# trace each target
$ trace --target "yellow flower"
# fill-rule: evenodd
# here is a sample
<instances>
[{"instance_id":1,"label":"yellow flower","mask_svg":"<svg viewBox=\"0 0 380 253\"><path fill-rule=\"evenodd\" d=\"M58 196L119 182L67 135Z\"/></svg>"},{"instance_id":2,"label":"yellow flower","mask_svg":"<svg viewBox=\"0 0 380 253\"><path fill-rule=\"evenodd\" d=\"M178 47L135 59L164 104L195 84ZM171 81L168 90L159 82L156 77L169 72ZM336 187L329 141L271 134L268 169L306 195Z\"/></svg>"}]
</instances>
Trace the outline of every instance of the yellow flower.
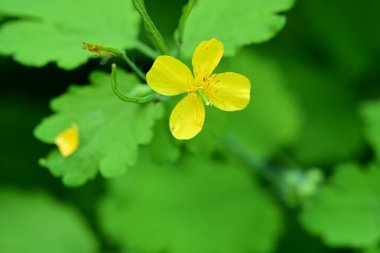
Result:
<instances>
[{"instance_id":1,"label":"yellow flower","mask_svg":"<svg viewBox=\"0 0 380 253\"><path fill-rule=\"evenodd\" d=\"M67 157L74 153L77 149L79 145L79 130L77 125L73 123L71 127L66 129L59 134L55 139L55 143L57 146L60 152L63 157Z\"/></svg>"},{"instance_id":2,"label":"yellow flower","mask_svg":"<svg viewBox=\"0 0 380 253\"><path fill-rule=\"evenodd\" d=\"M244 109L248 105L250 98L250 89L251 85L249 79L242 75L233 72L229 72L218 74L212 74L221 59L224 51L223 43L214 38L210 40L201 42L195 50L192 58L193 74L187 66L175 58L167 55L159 56L155 61L152 67L147 74L147 83L157 93L167 96L172 96L184 93L188 93L175 107L171 114L169 123L171 132L176 139L191 139L200 132L203 126L205 117L205 111L204 102L208 105L212 105L221 110L228 111L235 111Z\"/></svg>"}]
</instances>

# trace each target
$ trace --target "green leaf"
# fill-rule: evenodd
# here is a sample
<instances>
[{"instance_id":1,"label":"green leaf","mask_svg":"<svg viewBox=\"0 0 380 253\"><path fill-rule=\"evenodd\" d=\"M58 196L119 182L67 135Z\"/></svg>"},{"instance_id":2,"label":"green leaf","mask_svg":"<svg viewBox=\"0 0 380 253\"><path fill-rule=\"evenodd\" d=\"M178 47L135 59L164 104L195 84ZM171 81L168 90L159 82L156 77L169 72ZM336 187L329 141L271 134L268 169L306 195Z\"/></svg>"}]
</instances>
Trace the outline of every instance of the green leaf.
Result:
<instances>
[{"instance_id":1,"label":"green leaf","mask_svg":"<svg viewBox=\"0 0 380 253\"><path fill-rule=\"evenodd\" d=\"M0 29L0 38L1 44L0 53L4 55L12 55L16 61L26 65L35 66L43 66L50 62L57 62L58 66L65 69L73 69L86 62L92 55L82 50L82 41L88 41L107 44L117 48L132 48L136 46L140 20L138 14L133 8L131 1L116 0L111 3L91 0L59 0L55 1L43 0L30 1L26 0L1 0L0 5L0 13L9 17L20 17L20 19L7 22Z\"/></svg>"},{"instance_id":2,"label":"green leaf","mask_svg":"<svg viewBox=\"0 0 380 253\"><path fill-rule=\"evenodd\" d=\"M372 166L368 168L363 169L354 164L345 164L338 167L334 170L334 174L327 185L323 187L313 200L308 203L301 214L301 221L304 226L309 232L322 237L326 244L332 246L363 248L374 246L378 244L380 240L380 183L380 168Z\"/></svg>"},{"instance_id":3,"label":"green leaf","mask_svg":"<svg viewBox=\"0 0 380 253\"><path fill-rule=\"evenodd\" d=\"M268 40L281 30L285 24L285 17L279 13L283 12L291 8L295 0L245 0L237 1L203 0L198 0L189 16L185 26L182 51L186 57L190 57L198 44L202 41L215 37L223 42L225 49L225 55L230 56L235 54L240 47L253 43L260 43Z\"/></svg>"},{"instance_id":4,"label":"green leaf","mask_svg":"<svg viewBox=\"0 0 380 253\"><path fill-rule=\"evenodd\" d=\"M35 131L36 137L45 142L53 144L57 135L74 123L79 126L80 138L80 145L78 150L68 158L63 158L57 150L52 151L46 159L42 160L42 164L50 169L52 174L62 177L64 184L77 187L96 175L98 171L105 177L117 177L125 173L128 167L135 164L137 158L139 145L149 143L153 136L153 128L155 121L161 117L163 113L162 103L139 105L120 101L113 93L110 86L110 75L95 71L90 78L93 84L84 87L72 86L67 93L53 100L51 106L55 114L42 121ZM120 72L118 78L118 84L125 84L124 90L131 89L137 85L141 85L137 79L132 75Z\"/></svg>"},{"instance_id":5,"label":"green leaf","mask_svg":"<svg viewBox=\"0 0 380 253\"><path fill-rule=\"evenodd\" d=\"M380 249L378 248L372 248L374 249L365 250L367 251L362 251L362 253L380 253Z\"/></svg>"},{"instance_id":6,"label":"green leaf","mask_svg":"<svg viewBox=\"0 0 380 253\"><path fill-rule=\"evenodd\" d=\"M202 130L195 138L188 140L184 143L189 151L199 156L209 157L215 150L221 147L221 141L229 128L225 127L228 125L229 116L233 116L232 115L217 109L214 107L210 107L206 106L206 119Z\"/></svg>"},{"instance_id":7,"label":"green leaf","mask_svg":"<svg viewBox=\"0 0 380 253\"><path fill-rule=\"evenodd\" d=\"M78 212L72 208L62 204L41 193L33 192L24 192L16 190L2 188L0 191L0 246L1 252L12 253L49 253L53 252L58 253L95 253L98 247L96 239L88 226Z\"/></svg>"},{"instance_id":8,"label":"green leaf","mask_svg":"<svg viewBox=\"0 0 380 253\"><path fill-rule=\"evenodd\" d=\"M175 142L175 138L171 134L169 128L169 119L165 118L158 122L154 130L155 134L153 139L149 146L150 153L154 161L159 163L162 162L173 162L177 160L180 156L180 150L179 145Z\"/></svg>"},{"instance_id":9,"label":"green leaf","mask_svg":"<svg viewBox=\"0 0 380 253\"><path fill-rule=\"evenodd\" d=\"M371 144L374 149L376 153L377 159L379 162L380 158L380 101L374 101L376 102L371 102L364 104L361 108L361 114L364 120L365 124L365 132L367 141Z\"/></svg>"},{"instance_id":10,"label":"green leaf","mask_svg":"<svg viewBox=\"0 0 380 253\"><path fill-rule=\"evenodd\" d=\"M285 79L289 85L289 89L293 89L300 106L300 111L303 119L298 137L292 148L295 157L298 161L306 166L327 166L359 156L363 148L363 143L360 120L355 102L358 99L356 89L349 86L332 72L316 67L306 60L296 62L291 55L279 60L283 67Z\"/></svg>"},{"instance_id":11,"label":"green leaf","mask_svg":"<svg viewBox=\"0 0 380 253\"><path fill-rule=\"evenodd\" d=\"M109 194L100 202L99 217L104 233L110 240L119 244L124 248L129 248L138 252L196 253L203 252L227 253L234 252L273 252L282 226L281 214L277 206L255 183L246 170L231 162L206 160L197 156L184 156L178 163L163 165L157 165L151 162L148 156L141 158L136 167L131 168L128 177L118 179L110 183Z\"/></svg>"},{"instance_id":12,"label":"green leaf","mask_svg":"<svg viewBox=\"0 0 380 253\"><path fill-rule=\"evenodd\" d=\"M234 141L231 145L237 145L241 148L250 152L251 156L262 160L268 158L282 146L290 145L296 139L299 129L301 119L299 109L293 95L288 89L287 84L281 71L278 65L270 59L259 56L252 51L248 50L244 50L234 57L223 60L220 65L217 72L231 71L243 74L249 78L252 86L251 95L251 101L247 108L241 111L228 114L221 111L220 114L225 114L228 120L229 131L227 131Z\"/></svg>"}]
</instances>

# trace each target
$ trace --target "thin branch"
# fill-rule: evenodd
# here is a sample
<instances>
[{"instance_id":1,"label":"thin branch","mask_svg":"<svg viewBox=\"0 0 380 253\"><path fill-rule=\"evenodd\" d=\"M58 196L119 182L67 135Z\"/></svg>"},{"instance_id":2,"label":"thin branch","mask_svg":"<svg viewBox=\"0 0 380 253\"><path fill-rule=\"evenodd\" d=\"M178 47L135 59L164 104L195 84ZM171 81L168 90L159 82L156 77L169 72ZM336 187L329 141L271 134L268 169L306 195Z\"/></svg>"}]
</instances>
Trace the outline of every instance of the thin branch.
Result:
<instances>
[{"instance_id":1,"label":"thin branch","mask_svg":"<svg viewBox=\"0 0 380 253\"><path fill-rule=\"evenodd\" d=\"M143 97L130 97L125 95L117 89L117 68L116 64L112 64L112 70L111 74L112 86L113 91L119 99L120 99L126 102L130 102L134 103L141 104L147 103L153 101L158 101L160 100L160 96L155 93L151 93Z\"/></svg>"},{"instance_id":2,"label":"thin branch","mask_svg":"<svg viewBox=\"0 0 380 253\"><path fill-rule=\"evenodd\" d=\"M146 78L145 75L136 65L128 56L125 51L110 47L102 45L102 44L86 42L83 42L83 49L88 50L96 55L108 55L115 56L123 58L128 65L137 75L143 82L146 82Z\"/></svg>"}]
</instances>

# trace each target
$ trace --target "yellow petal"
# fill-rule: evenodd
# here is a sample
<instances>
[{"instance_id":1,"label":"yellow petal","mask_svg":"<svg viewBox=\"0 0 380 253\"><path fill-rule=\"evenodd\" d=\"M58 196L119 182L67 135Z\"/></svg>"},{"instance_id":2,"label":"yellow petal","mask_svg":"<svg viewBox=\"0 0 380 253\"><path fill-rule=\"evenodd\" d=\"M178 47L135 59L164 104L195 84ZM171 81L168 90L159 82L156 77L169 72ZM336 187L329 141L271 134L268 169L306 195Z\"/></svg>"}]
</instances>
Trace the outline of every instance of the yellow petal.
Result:
<instances>
[{"instance_id":1,"label":"yellow petal","mask_svg":"<svg viewBox=\"0 0 380 253\"><path fill-rule=\"evenodd\" d=\"M194 52L192 59L192 63L193 67L194 75L196 79L210 76L220 61L222 57L224 50L223 44L214 38L208 41L204 41L200 43Z\"/></svg>"},{"instance_id":2,"label":"yellow petal","mask_svg":"<svg viewBox=\"0 0 380 253\"><path fill-rule=\"evenodd\" d=\"M79 130L76 124L73 124L72 127L68 128L59 134L55 139L55 144L57 145L60 152L63 157L67 157L69 156L76 151L79 145Z\"/></svg>"},{"instance_id":3,"label":"yellow petal","mask_svg":"<svg viewBox=\"0 0 380 253\"><path fill-rule=\"evenodd\" d=\"M230 72L219 74L214 75L214 79L211 84L205 92L206 95L211 104L220 109L226 111L235 111L244 109L248 104L250 100L250 90L251 86L250 82L248 78L242 75L236 73Z\"/></svg>"},{"instance_id":4,"label":"yellow petal","mask_svg":"<svg viewBox=\"0 0 380 253\"><path fill-rule=\"evenodd\" d=\"M159 56L155 61L153 65L146 75L148 85L156 92L163 95L170 96L177 95L185 92L190 90L192 85L194 81L192 74L189 68L184 64L180 61L173 57L164 55L165 56Z\"/></svg>"},{"instance_id":5,"label":"yellow petal","mask_svg":"<svg viewBox=\"0 0 380 253\"><path fill-rule=\"evenodd\" d=\"M195 93L190 93L177 104L173 110L170 117L170 129L174 137L178 139L191 139L200 132L203 126L205 117L205 108L202 99Z\"/></svg>"}]
</instances>

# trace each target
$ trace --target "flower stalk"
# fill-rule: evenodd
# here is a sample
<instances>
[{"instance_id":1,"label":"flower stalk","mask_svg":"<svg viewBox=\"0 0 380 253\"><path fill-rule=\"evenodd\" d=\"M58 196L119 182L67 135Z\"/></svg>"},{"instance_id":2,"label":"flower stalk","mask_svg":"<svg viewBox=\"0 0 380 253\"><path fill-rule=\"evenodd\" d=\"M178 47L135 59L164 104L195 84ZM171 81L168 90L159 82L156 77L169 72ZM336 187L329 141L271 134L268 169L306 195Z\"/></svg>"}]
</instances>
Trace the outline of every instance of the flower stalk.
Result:
<instances>
[{"instance_id":1,"label":"flower stalk","mask_svg":"<svg viewBox=\"0 0 380 253\"><path fill-rule=\"evenodd\" d=\"M160 96L149 89L146 95L142 97L137 97L127 96L122 93L117 87L117 66L116 64L112 64L111 79L113 92L115 93L118 98L126 102L130 102L138 104L144 104L153 101L158 101L160 100Z\"/></svg>"},{"instance_id":2,"label":"flower stalk","mask_svg":"<svg viewBox=\"0 0 380 253\"><path fill-rule=\"evenodd\" d=\"M178 28L176 34L177 45L180 47L182 45L183 41L184 28L188 17L190 14L193 8L196 1L197 0L189 0L189 1L185 7L184 7L182 15L179 21Z\"/></svg>"},{"instance_id":3,"label":"flower stalk","mask_svg":"<svg viewBox=\"0 0 380 253\"><path fill-rule=\"evenodd\" d=\"M168 55L168 50L165 41L150 17L147 12L144 5L141 0L132 0L133 3L135 8L140 14L147 30L150 34L154 42L161 53L165 55Z\"/></svg>"}]
</instances>

